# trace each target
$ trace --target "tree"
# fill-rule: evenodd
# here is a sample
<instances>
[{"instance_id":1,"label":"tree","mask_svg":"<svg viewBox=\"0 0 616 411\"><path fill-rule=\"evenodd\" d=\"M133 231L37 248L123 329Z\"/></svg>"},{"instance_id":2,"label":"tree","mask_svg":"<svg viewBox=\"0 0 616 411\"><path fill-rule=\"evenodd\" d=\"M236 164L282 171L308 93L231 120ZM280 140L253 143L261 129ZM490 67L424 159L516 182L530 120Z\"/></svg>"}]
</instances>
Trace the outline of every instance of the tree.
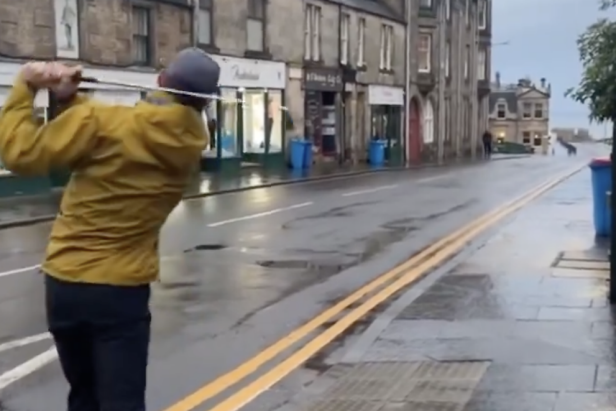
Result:
<instances>
[{"instance_id":1,"label":"tree","mask_svg":"<svg viewBox=\"0 0 616 411\"><path fill-rule=\"evenodd\" d=\"M568 90L566 94L582 104L588 105L590 112L590 120L599 122L612 121L615 125L616 115L616 23L606 18L602 18L592 25L578 38L577 45L583 68L583 73L578 87ZM600 0L600 10L606 10L616 6L616 0Z\"/></svg>"}]
</instances>

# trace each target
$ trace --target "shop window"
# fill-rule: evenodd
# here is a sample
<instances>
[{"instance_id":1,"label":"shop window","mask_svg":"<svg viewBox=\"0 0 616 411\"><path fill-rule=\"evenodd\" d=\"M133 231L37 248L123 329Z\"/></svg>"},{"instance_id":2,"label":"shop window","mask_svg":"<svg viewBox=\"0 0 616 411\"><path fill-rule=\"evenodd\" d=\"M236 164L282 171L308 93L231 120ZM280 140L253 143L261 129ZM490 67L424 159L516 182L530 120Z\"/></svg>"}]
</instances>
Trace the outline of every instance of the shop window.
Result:
<instances>
[{"instance_id":1,"label":"shop window","mask_svg":"<svg viewBox=\"0 0 616 411\"><path fill-rule=\"evenodd\" d=\"M265 92L258 90L247 90L244 94L243 117L244 143L243 145L244 153L265 153L265 110L266 106L265 97Z\"/></svg>"},{"instance_id":2,"label":"shop window","mask_svg":"<svg viewBox=\"0 0 616 411\"><path fill-rule=\"evenodd\" d=\"M284 118L282 108L282 91L269 91L268 118L268 130L270 143L269 148L269 152L276 153L281 152L283 144L283 126L282 122Z\"/></svg>"},{"instance_id":3,"label":"shop window","mask_svg":"<svg viewBox=\"0 0 616 411\"><path fill-rule=\"evenodd\" d=\"M221 89L220 116L219 122L220 136L220 140L222 157L235 157L239 155L238 144L238 107L236 101L237 98L235 89L226 89Z\"/></svg>"}]
</instances>

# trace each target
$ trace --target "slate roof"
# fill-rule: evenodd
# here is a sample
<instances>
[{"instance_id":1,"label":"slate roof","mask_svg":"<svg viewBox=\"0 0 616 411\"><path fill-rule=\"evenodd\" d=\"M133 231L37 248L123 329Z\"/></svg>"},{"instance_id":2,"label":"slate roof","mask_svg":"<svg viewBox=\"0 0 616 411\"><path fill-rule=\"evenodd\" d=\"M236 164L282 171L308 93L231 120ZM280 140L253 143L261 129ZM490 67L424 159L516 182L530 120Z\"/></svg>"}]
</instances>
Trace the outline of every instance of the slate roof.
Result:
<instances>
[{"instance_id":1,"label":"slate roof","mask_svg":"<svg viewBox=\"0 0 616 411\"><path fill-rule=\"evenodd\" d=\"M405 17L399 14L386 4L379 0L325 0L325 1L347 7L355 10L389 19L403 24L406 22Z\"/></svg>"},{"instance_id":2,"label":"slate roof","mask_svg":"<svg viewBox=\"0 0 616 411\"><path fill-rule=\"evenodd\" d=\"M494 110L496 105L499 100L504 100L507 105L508 111L513 114L513 113L517 113L517 103L516 90L500 90L496 91L492 91L489 98L489 109L491 113Z\"/></svg>"}]
</instances>

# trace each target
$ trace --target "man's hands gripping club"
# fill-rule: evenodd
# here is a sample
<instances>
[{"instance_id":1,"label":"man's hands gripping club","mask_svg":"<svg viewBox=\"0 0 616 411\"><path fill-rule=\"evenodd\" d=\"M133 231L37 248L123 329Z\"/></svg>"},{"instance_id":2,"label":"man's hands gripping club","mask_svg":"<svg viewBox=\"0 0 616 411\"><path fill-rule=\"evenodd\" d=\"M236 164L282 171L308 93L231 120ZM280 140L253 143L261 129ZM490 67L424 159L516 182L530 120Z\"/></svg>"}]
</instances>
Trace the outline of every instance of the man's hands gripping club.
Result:
<instances>
[{"instance_id":1,"label":"man's hands gripping club","mask_svg":"<svg viewBox=\"0 0 616 411\"><path fill-rule=\"evenodd\" d=\"M32 62L24 65L21 70L22 79L35 90L44 89L49 89L61 100L68 99L77 93L79 84L76 80L81 76L82 70L82 66L68 66L64 64L56 62Z\"/></svg>"}]
</instances>

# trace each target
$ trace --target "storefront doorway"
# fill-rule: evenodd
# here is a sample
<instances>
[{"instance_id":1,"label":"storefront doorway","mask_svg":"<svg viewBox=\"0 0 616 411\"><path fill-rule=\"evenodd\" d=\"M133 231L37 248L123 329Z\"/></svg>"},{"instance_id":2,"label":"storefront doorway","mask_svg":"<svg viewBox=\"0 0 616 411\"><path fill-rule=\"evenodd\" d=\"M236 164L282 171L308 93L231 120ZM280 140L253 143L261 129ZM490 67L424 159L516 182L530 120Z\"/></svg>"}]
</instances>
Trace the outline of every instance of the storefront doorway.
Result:
<instances>
[{"instance_id":1,"label":"storefront doorway","mask_svg":"<svg viewBox=\"0 0 616 411\"><path fill-rule=\"evenodd\" d=\"M410 102L408 125L409 123L407 140L408 142L408 158L410 163L419 163L421 156L421 123L422 119L420 107L415 97Z\"/></svg>"},{"instance_id":2,"label":"storefront doorway","mask_svg":"<svg viewBox=\"0 0 616 411\"><path fill-rule=\"evenodd\" d=\"M385 159L388 164L393 165L398 165L403 163L403 153L401 148L402 120L402 109L404 105L404 89L395 87L376 85L369 85L369 102L371 110L371 129L370 138L385 141Z\"/></svg>"},{"instance_id":3,"label":"storefront doorway","mask_svg":"<svg viewBox=\"0 0 616 411\"><path fill-rule=\"evenodd\" d=\"M313 142L315 151L319 154L326 157L337 157L340 149L338 140L342 129L340 123L342 116L340 112L340 94L343 89L342 75L339 69L329 68L304 68L304 89L305 95L304 99L305 137Z\"/></svg>"}]
</instances>

